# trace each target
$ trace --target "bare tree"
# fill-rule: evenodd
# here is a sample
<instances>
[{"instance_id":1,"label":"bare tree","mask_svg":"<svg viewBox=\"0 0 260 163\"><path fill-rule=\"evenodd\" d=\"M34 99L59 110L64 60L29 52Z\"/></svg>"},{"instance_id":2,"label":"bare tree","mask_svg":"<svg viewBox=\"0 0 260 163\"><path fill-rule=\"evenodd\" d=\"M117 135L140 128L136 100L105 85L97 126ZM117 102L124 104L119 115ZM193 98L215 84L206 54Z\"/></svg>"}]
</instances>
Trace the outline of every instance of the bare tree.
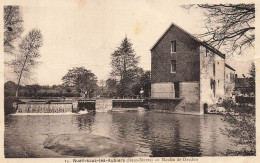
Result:
<instances>
[{"instance_id":1,"label":"bare tree","mask_svg":"<svg viewBox=\"0 0 260 163\"><path fill-rule=\"evenodd\" d=\"M189 9L195 6L204 10L204 14L206 17L205 22L205 26L208 31L200 35L200 37L204 38L206 42L210 44L216 48L224 50L229 54L242 54L245 49L249 47L254 47L255 34L254 32L255 28L254 24L255 20L255 4L199 4L197 5L185 5L184 8Z\"/></svg>"},{"instance_id":2,"label":"bare tree","mask_svg":"<svg viewBox=\"0 0 260 163\"><path fill-rule=\"evenodd\" d=\"M20 12L19 6L4 6L4 51L7 53L12 53L14 47L12 44L12 42L16 39L20 37L24 30L23 27L23 21L22 16Z\"/></svg>"},{"instance_id":3,"label":"bare tree","mask_svg":"<svg viewBox=\"0 0 260 163\"><path fill-rule=\"evenodd\" d=\"M30 73L33 67L35 67L37 64L38 63L36 59L40 56L39 49L42 46L43 42L41 31L36 29L33 29L24 37L19 45L19 54L17 58L9 63L12 68L17 75L17 84L16 95L17 99L19 97L19 93L20 83L23 76L27 74L25 73Z\"/></svg>"}]
</instances>

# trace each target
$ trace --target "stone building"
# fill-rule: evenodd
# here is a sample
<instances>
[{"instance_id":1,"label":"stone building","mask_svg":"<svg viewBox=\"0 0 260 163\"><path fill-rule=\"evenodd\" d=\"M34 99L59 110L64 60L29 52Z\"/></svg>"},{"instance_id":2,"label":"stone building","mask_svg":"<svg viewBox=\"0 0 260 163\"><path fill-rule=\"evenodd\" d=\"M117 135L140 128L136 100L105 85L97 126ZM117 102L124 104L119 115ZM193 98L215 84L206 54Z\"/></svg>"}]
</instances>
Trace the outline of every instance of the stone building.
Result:
<instances>
[{"instance_id":1,"label":"stone building","mask_svg":"<svg viewBox=\"0 0 260 163\"><path fill-rule=\"evenodd\" d=\"M230 66L225 63L225 55L213 47L206 43L199 40L181 28L174 24L171 24L169 28L165 32L158 40L151 49L151 79L152 83L151 90L151 98L150 107L153 109L163 110L169 112L185 114L196 114L200 115L204 113L204 109L215 105L217 102L230 96L233 88L232 85L233 80L229 80L229 78L235 78L235 70Z\"/></svg>"}]
</instances>

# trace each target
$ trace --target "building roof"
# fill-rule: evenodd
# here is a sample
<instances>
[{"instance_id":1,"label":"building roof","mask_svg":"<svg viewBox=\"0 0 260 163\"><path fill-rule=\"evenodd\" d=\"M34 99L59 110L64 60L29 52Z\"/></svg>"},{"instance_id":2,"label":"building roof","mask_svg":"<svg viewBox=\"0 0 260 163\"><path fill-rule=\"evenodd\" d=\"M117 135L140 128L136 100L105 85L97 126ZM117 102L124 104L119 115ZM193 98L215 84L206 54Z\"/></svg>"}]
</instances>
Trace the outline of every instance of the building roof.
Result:
<instances>
[{"instance_id":1,"label":"building roof","mask_svg":"<svg viewBox=\"0 0 260 163\"><path fill-rule=\"evenodd\" d=\"M225 59L225 54L222 53L218 50L207 43L203 41L200 40L189 33L185 30L173 23L171 23L171 24L167 29L162 35L156 42L152 47L150 50L152 51L162 39L171 28L173 26L177 27L178 28L188 35L203 46L208 49L212 51L224 59Z\"/></svg>"},{"instance_id":2,"label":"building roof","mask_svg":"<svg viewBox=\"0 0 260 163\"><path fill-rule=\"evenodd\" d=\"M225 67L226 67L234 71L236 71L236 70L226 63L225 62Z\"/></svg>"}]
</instances>

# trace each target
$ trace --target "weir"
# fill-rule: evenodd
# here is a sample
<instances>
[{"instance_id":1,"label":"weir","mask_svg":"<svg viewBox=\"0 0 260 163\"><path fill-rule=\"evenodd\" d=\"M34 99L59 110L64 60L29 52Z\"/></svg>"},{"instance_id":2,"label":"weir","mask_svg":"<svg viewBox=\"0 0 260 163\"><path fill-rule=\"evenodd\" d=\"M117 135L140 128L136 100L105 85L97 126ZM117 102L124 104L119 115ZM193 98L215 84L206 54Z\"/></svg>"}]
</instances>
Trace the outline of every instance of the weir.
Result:
<instances>
[{"instance_id":1,"label":"weir","mask_svg":"<svg viewBox=\"0 0 260 163\"><path fill-rule=\"evenodd\" d=\"M17 112L15 113L65 113L72 112L72 103L53 103L49 104L43 103L26 103L24 104L18 104L17 108Z\"/></svg>"},{"instance_id":2,"label":"weir","mask_svg":"<svg viewBox=\"0 0 260 163\"><path fill-rule=\"evenodd\" d=\"M38 113L42 114L47 113L77 113L82 110L84 111L87 110L88 111L106 112L110 111L113 108L133 108L144 107L147 102L145 100L141 99L94 99L96 100L90 99L78 99L80 100L72 101L57 102L49 101L42 101L21 103L17 104L17 109L16 113Z\"/></svg>"}]
</instances>

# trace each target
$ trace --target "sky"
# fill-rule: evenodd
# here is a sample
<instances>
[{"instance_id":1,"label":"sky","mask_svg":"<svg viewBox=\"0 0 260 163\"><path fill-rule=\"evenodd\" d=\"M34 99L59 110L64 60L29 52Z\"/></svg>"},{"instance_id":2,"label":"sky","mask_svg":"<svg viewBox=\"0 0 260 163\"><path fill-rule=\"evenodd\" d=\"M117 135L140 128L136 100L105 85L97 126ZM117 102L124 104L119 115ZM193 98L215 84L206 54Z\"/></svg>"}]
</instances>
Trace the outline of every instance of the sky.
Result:
<instances>
[{"instance_id":1,"label":"sky","mask_svg":"<svg viewBox=\"0 0 260 163\"><path fill-rule=\"evenodd\" d=\"M90 70L97 76L98 80L109 78L110 66L110 57L114 50L119 46L122 39L126 36L131 40L134 49L137 55L141 57L139 66L146 70L150 70L151 62L150 49L172 22L181 27L192 34L199 34L205 31L202 12L196 9L189 11L182 8L180 3L166 0L164 1L153 0L135 1L124 1L110 0L106 1L70 0L61 1L39 1L32 3L23 3L21 9L23 15L25 31L23 35L27 34L31 29L36 28L41 30L43 37L44 45L40 48L41 58L38 59L41 63L35 71L30 83L36 83L44 85L62 84L62 78L72 67L82 66ZM228 63L237 70L238 75L244 74L248 73L249 65L255 53L251 50L246 55L233 57Z\"/></svg>"}]
</instances>

